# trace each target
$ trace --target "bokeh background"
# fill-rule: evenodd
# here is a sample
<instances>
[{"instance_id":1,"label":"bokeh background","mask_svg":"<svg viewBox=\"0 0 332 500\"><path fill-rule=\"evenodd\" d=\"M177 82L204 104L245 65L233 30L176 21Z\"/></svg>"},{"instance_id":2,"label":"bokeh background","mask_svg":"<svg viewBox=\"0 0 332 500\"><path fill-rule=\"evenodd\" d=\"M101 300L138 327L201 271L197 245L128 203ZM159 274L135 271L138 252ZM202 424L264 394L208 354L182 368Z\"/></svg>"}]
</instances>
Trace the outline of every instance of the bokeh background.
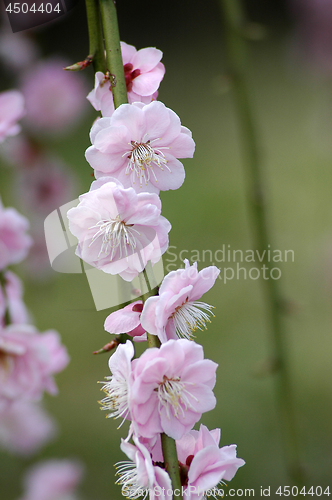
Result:
<instances>
[{"instance_id":1,"label":"bokeh background","mask_svg":"<svg viewBox=\"0 0 332 500\"><path fill-rule=\"evenodd\" d=\"M246 6L250 39L247 73L251 102L262 151L272 249L294 250L295 262L280 263L282 274L279 284L290 306L285 320L301 456L308 486L331 486L332 468L332 349L331 326L332 276L332 219L331 202L332 166L332 34L323 35L328 16L332 23L330 2L283 0L247 0ZM185 160L186 181L180 190L162 193L163 213L172 223L170 238L173 253L197 250L200 256L199 267L215 264L222 268L236 265L211 261L207 252L203 263L203 250L215 252L224 246L244 251L253 248L249 211L246 196L240 138L224 56L222 21L218 2L188 1L162 2L119 0L118 9L121 39L139 48L154 46L163 51L166 74L160 88L159 98L179 115L183 124L192 130L196 145L194 160ZM71 364L57 378L60 393L56 398L46 397L46 408L59 420L60 436L32 458L23 460L0 450L0 495L3 500L16 500L22 492L21 477L29 465L44 458L79 458L86 466L80 497L86 500L121 498L120 488L114 485L114 464L125 458L119 448L120 437L126 437L127 425L117 430L117 422L106 420L97 403L101 396L99 382L109 374L107 354L93 357L92 352L110 341L110 336L102 328L108 310L96 312L85 275L57 274L49 268L42 273L22 265L15 270L24 280L26 302L39 329L57 328L71 355ZM258 497L260 486L275 488L289 484L285 469L275 394L274 377L263 370L270 353L270 335L263 290L260 281L240 278L225 283L220 279L203 300L215 306L215 316L207 332L198 333L197 341L203 344L206 356L219 363L216 393L218 404L215 410L203 416L202 422L210 428L221 427L223 445L237 443L239 456L246 460L246 466L240 469L230 486L236 488L255 488ZM82 0L65 19L24 33L40 45L40 57L61 56L73 63L88 55L88 43L84 4ZM73 183L70 200L89 189L92 171L83 156L89 144L88 132L97 113L83 101L86 111L79 123L62 137L37 138L66 163ZM1 159L0 194L5 205L20 208L21 197L16 184L17 170ZM12 74L2 65L1 91L12 86ZM90 68L75 76L93 87L93 72ZM318 16L309 9L309 2L324 10ZM164 261L165 269L175 257L166 254Z\"/></svg>"}]
</instances>

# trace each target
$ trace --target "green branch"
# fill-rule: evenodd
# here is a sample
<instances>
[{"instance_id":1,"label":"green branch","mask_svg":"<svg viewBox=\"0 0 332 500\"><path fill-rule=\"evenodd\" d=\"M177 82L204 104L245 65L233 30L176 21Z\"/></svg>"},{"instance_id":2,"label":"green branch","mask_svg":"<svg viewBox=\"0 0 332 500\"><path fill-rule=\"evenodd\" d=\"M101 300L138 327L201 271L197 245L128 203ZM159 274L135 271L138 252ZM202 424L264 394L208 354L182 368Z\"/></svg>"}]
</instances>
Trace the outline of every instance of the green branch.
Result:
<instances>
[{"instance_id":1,"label":"green branch","mask_svg":"<svg viewBox=\"0 0 332 500\"><path fill-rule=\"evenodd\" d=\"M105 41L107 69L110 71L110 82L112 89L115 109L122 104L128 103L127 92L120 43L119 31L115 3L111 0L100 0L100 8Z\"/></svg>"},{"instance_id":2,"label":"green branch","mask_svg":"<svg viewBox=\"0 0 332 500\"><path fill-rule=\"evenodd\" d=\"M100 71L104 73L106 72L106 64L105 59L103 38L102 34L102 30L98 0L86 0L86 9L88 26L89 40L89 56L92 57L95 72Z\"/></svg>"},{"instance_id":3,"label":"green branch","mask_svg":"<svg viewBox=\"0 0 332 500\"><path fill-rule=\"evenodd\" d=\"M241 136L244 156L248 200L250 205L254 230L255 244L261 255L264 255L263 262L269 270L270 266L267 254L268 245L271 241L269 235L261 167L261 155L246 82L246 43L243 37L245 23L241 0L220 0L221 8L225 23L225 32L226 52ZM278 400L281 429L283 433L286 462L289 475L297 482L302 480L302 476L299 457L296 427L293 405L293 397L291 388L289 367L287 353L287 345L282 316L283 310L283 302L277 281L272 279L264 280L266 304L269 316L274 366L276 370L276 391Z\"/></svg>"}]
</instances>

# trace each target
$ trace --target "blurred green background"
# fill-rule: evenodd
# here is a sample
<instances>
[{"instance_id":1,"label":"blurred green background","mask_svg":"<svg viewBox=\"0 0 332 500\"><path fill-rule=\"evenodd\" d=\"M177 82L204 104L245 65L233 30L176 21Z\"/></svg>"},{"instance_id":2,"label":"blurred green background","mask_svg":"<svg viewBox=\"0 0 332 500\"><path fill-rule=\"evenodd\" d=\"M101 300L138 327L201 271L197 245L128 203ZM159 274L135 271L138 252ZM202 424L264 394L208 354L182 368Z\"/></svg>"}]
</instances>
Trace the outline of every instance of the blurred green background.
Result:
<instances>
[{"instance_id":1,"label":"blurred green background","mask_svg":"<svg viewBox=\"0 0 332 500\"><path fill-rule=\"evenodd\" d=\"M296 55L294 23L285 3L275 2L248 2L248 13L252 22L262 23L266 31L265 39L249 42L248 82L264 160L264 179L268 200L268 215L272 234L271 249L294 250L295 262L280 263L282 274L279 285L292 306L285 320L301 455L309 486L331 486L332 468L332 363L331 312L332 288L332 222L331 199L332 171L332 79L314 70L310 63ZM217 250L226 247L245 250L253 248L248 207L246 201L241 147L231 92L226 74L221 21L217 2L118 2L121 39L138 47L155 46L163 50L166 73L158 98L179 115L183 124L192 130L196 145L194 160L185 160L186 181L180 190L161 194L164 215L172 224L170 243L177 254L182 250ZM114 485L114 464L125 458L119 448L120 437L126 437L127 425L117 430L117 422L106 420L97 403L101 396L99 382L109 374L107 354L94 357L91 352L109 342L110 336L102 328L108 311L96 312L85 276L53 274L47 281L25 280L25 299L39 329L57 328L72 357L69 367L57 377L59 396L45 398L47 409L57 418L61 431L58 440L50 444L32 459L22 460L0 451L0 491L2 500L15 500L21 493L20 477L27 465L46 457L78 457L87 467L81 491L83 499L102 500L121 497L120 488ZM203 300L215 306L215 316L207 332L198 333L196 340L204 345L205 356L219 363L216 389L217 409L203 416L202 422L210 428L221 427L223 445L237 443L239 456L247 462L229 485L234 488L255 488L258 497L260 486L273 488L289 484L285 471L273 376L261 374L270 352L270 333L266 313L263 290L259 281L241 279L224 283L220 279ZM66 54L73 62L83 59L88 51L84 7L81 2L65 20L33 31L46 54ZM92 171L84 158L84 151L89 145L88 131L96 114L90 110L76 131L63 139L50 141L50 146L68 162L79 177L76 196L89 189ZM15 172L4 165L1 169L1 195L5 206L16 206L15 198L11 188ZM211 262L206 253L205 262L199 262L199 268L213 264L235 268L235 264ZM86 75L92 89L93 75L89 68ZM165 269L173 257L165 253ZM24 270L17 269L17 273L24 277Z\"/></svg>"}]
</instances>

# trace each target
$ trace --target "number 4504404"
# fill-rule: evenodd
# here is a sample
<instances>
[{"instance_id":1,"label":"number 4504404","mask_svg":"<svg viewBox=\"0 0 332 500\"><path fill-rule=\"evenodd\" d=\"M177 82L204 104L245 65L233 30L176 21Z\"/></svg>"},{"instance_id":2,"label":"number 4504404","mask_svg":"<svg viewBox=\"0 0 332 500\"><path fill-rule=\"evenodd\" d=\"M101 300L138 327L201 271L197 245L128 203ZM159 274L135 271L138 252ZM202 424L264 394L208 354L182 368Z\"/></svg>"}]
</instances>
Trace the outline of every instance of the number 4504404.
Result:
<instances>
[{"instance_id":1,"label":"number 4504404","mask_svg":"<svg viewBox=\"0 0 332 500\"><path fill-rule=\"evenodd\" d=\"M321 486L315 486L317 487L312 486L307 490L306 487L302 487L301 489L296 486L291 487L289 486L280 486L276 491L276 495L285 496L291 496L293 497L301 495L306 496L306 495L319 497L325 495L329 496L331 495L329 486L323 489Z\"/></svg>"},{"instance_id":2,"label":"number 4504404","mask_svg":"<svg viewBox=\"0 0 332 500\"><path fill-rule=\"evenodd\" d=\"M37 6L34 2L30 7L27 3L22 3L15 2L14 4L10 3L6 8L7 12L16 14L23 13L23 14L31 12L34 13L44 13L44 12L49 14L53 12L61 13L62 11L59 3L54 6L50 3L45 3L47 4L42 3Z\"/></svg>"}]
</instances>

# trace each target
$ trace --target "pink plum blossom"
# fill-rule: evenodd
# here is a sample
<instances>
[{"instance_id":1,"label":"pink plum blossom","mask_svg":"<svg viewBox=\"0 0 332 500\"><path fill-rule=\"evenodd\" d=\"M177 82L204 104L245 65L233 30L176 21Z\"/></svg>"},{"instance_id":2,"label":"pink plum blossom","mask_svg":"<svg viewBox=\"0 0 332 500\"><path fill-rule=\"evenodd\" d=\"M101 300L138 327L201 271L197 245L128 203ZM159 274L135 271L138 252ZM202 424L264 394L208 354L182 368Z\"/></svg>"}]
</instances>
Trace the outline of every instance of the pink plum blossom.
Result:
<instances>
[{"instance_id":1,"label":"pink plum blossom","mask_svg":"<svg viewBox=\"0 0 332 500\"><path fill-rule=\"evenodd\" d=\"M142 103L124 104L118 107L110 118L102 118L96 121L92 127L90 137L92 144L86 151L86 159L95 170L96 178L106 174L116 178L126 187L133 187L136 192L147 191L157 193L161 190L178 189L183 183L185 176L183 164L176 158L191 158L194 152L195 144L189 130L181 125L179 117L162 103L156 100L147 105Z\"/></svg>"},{"instance_id":2,"label":"pink plum blossom","mask_svg":"<svg viewBox=\"0 0 332 500\"><path fill-rule=\"evenodd\" d=\"M113 355L109 358L109 366L112 376L105 378L109 381L103 385L102 390L106 393L106 397L101 400L102 410L112 411L106 416L109 418L123 418L122 423L128 418L130 418L129 399L130 390L129 381L132 370L131 361L134 355L134 350L132 342L127 339L126 344L120 344Z\"/></svg>"},{"instance_id":3,"label":"pink plum blossom","mask_svg":"<svg viewBox=\"0 0 332 500\"><path fill-rule=\"evenodd\" d=\"M216 429L209 431L205 426L201 424L199 431L192 430L176 443L179 461L182 465L182 470L186 471L186 475L184 497L189 500L199 500L204 498L204 492L218 486L219 482L223 480L231 480L234 476L239 468L245 464L244 460L236 457L236 445L225 446L219 449L220 433L220 429Z\"/></svg>"},{"instance_id":4,"label":"pink plum blossom","mask_svg":"<svg viewBox=\"0 0 332 500\"><path fill-rule=\"evenodd\" d=\"M131 188L125 189L117 180L110 178L102 178L93 183L89 192L80 196L80 202L78 206L68 211L69 227L71 232L78 240L77 255L89 264L110 274L119 274L125 281L130 281L142 271L149 260L156 264L168 247L168 233L171 227L170 223L161 215L161 201L156 194L143 192L138 194Z\"/></svg>"},{"instance_id":5,"label":"pink plum blossom","mask_svg":"<svg viewBox=\"0 0 332 500\"><path fill-rule=\"evenodd\" d=\"M18 400L9 405L0 412L0 448L5 449L14 454L25 456L29 456L35 453L47 443L54 438L57 429L54 421L39 404L28 401Z\"/></svg>"},{"instance_id":6,"label":"pink plum blossom","mask_svg":"<svg viewBox=\"0 0 332 500\"><path fill-rule=\"evenodd\" d=\"M49 155L43 155L39 154L30 165L25 165L26 168L22 168L16 178L16 190L21 203L26 209L31 210L42 216L48 215L54 210L72 199L74 183L73 175L70 168L61 161L58 157Z\"/></svg>"},{"instance_id":7,"label":"pink plum blossom","mask_svg":"<svg viewBox=\"0 0 332 500\"><path fill-rule=\"evenodd\" d=\"M147 438L151 438L162 432L175 439L180 439L201 417L202 413L212 410L216 404L216 400L212 390L215 384L217 363L204 359L203 347L193 342L185 339L171 340L161 345L160 349L152 348L145 351L140 357L132 362L132 373L130 377L130 392L129 405L135 434Z\"/></svg>"},{"instance_id":8,"label":"pink plum blossom","mask_svg":"<svg viewBox=\"0 0 332 500\"><path fill-rule=\"evenodd\" d=\"M27 219L20 214L13 208L4 208L0 200L0 271L9 265L19 263L25 258L32 243L32 239L25 233L29 228L29 223Z\"/></svg>"},{"instance_id":9,"label":"pink plum blossom","mask_svg":"<svg viewBox=\"0 0 332 500\"><path fill-rule=\"evenodd\" d=\"M110 314L106 319L104 325L104 329L108 332L113 334L117 334L126 333L132 337L134 342L147 341L147 336L145 331L142 327L140 321L140 316L143 308L143 304L141 300L139 300L128 305L121 309Z\"/></svg>"},{"instance_id":10,"label":"pink plum blossom","mask_svg":"<svg viewBox=\"0 0 332 500\"><path fill-rule=\"evenodd\" d=\"M121 41L121 49L129 103L138 102L142 102L148 104L157 97L159 85L164 76L165 72L164 66L160 61L162 57L162 52L155 48L145 48L137 51L135 47ZM88 94L87 98L96 110L101 112L104 117L110 117L114 111L114 106L110 83L109 79L101 72L97 72L95 76L95 88Z\"/></svg>"},{"instance_id":11,"label":"pink plum blossom","mask_svg":"<svg viewBox=\"0 0 332 500\"><path fill-rule=\"evenodd\" d=\"M0 394L0 400L10 403L11 401L19 399L30 400L39 400L45 390L51 394L57 394L57 388L53 379L53 375L63 370L69 362L69 358L66 349L60 342L59 334L55 331L49 330L41 334L33 326L27 325L10 325L0 330L0 377L1 381Z\"/></svg>"},{"instance_id":12,"label":"pink plum blossom","mask_svg":"<svg viewBox=\"0 0 332 500\"><path fill-rule=\"evenodd\" d=\"M176 339L179 337L192 338L194 333L197 329L201 330L206 327L206 322L210 322L209 315L211 312L212 306L197 300L214 285L216 279L220 272L218 268L214 266L207 267L198 272L196 262L191 267L187 258L185 261L185 268L170 272L164 279L160 287L158 296L149 297L145 303L141 316L141 323L143 328L151 334L157 335L162 343L166 342L169 339Z\"/></svg>"},{"instance_id":13,"label":"pink plum blossom","mask_svg":"<svg viewBox=\"0 0 332 500\"><path fill-rule=\"evenodd\" d=\"M140 441L136 435L133 438L135 445L123 440L120 445L121 449L127 456L131 462L121 462L117 464L117 475L120 476L116 483L122 485L122 494L129 499L135 499L142 495L144 499L149 495L149 500L172 500L172 486L170 478L167 472L162 468L157 465L152 463L150 452Z\"/></svg>"},{"instance_id":14,"label":"pink plum blossom","mask_svg":"<svg viewBox=\"0 0 332 500\"><path fill-rule=\"evenodd\" d=\"M200 500L205 498L206 491L218 487L219 483L224 480L230 481L240 467L246 463L241 459L236 457L236 445L226 446L219 448L220 434L220 429L216 429L209 431L206 426L201 424L199 431L191 430L180 439L176 441L177 452L181 474L181 481L183 489L183 498L187 500ZM157 462L162 464L164 461L161 444L160 435L154 440L141 440L150 452L153 463Z\"/></svg>"},{"instance_id":15,"label":"pink plum blossom","mask_svg":"<svg viewBox=\"0 0 332 500\"><path fill-rule=\"evenodd\" d=\"M81 76L73 73L64 71L62 67L66 66L66 61L54 58L42 61L31 67L30 71L24 76L22 87L22 92L25 98L27 113L26 121L30 128L40 133L64 133L80 119L85 109L85 104L86 86Z\"/></svg>"},{"instance_id":16,"label":"pink plum blossom","mask_svg":"<svg viewBox=\"0 0 332 500\"><path fill-rule=\"evenodd\" d=\"M72 460L48 460L34 466L29 470L25 478L24 484L25 488L25 492L23 496L20 500L76 500L77 498L75 491L83 477L83 468L80 462Z\"/></svg>"},{"instance_id":17,"label":"pink plum blossom","mask_svg":"<svg viewBox=\"0 0 332 500\"><path fill-rule=\"evenodd\" d=\"M21 280L11 271L8 271L3 274L4 290L0 285L0 327L5 325L6 310L8 314L11 324L25 324L30 322L30 318L26 307L22 299L23 295L23 288Z\"/></svg>"},{"instance_id":18,"label":"pink plum blossom","mask_svg":"<svg viewBox=\"0 0 332 500\"><path fill-rule=\"evenodd\" d=\"M18 134L20 130L20 127L17 122L25 115L25 108L23 95L19 91L13 90L2 92L0 94L0 144L8 136L12 136Z\"/></svg>"}]
</instances>

